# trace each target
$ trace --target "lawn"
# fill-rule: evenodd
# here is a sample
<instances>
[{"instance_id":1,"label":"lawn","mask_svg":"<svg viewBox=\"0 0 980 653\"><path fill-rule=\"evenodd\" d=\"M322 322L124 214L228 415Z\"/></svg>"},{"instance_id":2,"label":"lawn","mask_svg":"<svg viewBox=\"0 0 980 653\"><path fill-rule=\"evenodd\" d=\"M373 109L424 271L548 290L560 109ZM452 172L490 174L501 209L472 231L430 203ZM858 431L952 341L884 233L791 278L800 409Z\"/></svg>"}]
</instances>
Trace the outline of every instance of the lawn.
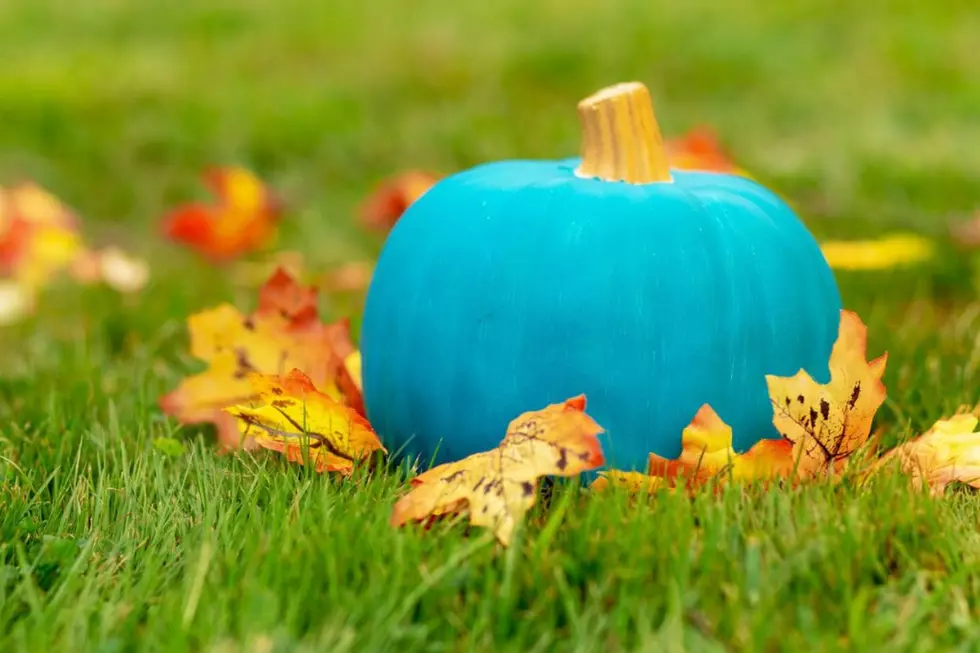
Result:
<instances>
[{"instance_id":1,"label":"lawn","mask_svg":"<svg viewBox=\"0 0 980 653\"><path fill-rule=\"evenodd\" d=\"M837 274L844 300L869 326L869 355L888 350L887 399L875 420L890 443L910 437L959 406L980 401L980 305L972 260L945 241L947 223L978 206L980 14L956 0L939 3L718 2L501 0L489 3L277 0L170 2L7 0L0 8L0 185L32 177L76 209L95 241L118 242L151 260L152 283L136 298L67 284L51 290L31 321L0 329L0 651L455 651L974 650L980 646L980 506L971 491L958 489L935 501L897 481L863 493L845 486L661 497L647 507L615 492L596 496L564 483L534 509L511 547L502 550L489 532L448 521L427 532L389 527L391 507L406 485L397 471L345 483L270 455L217 456L207 429L180 429L156 403L197 365L187 353L186 315L226 300L251 309L255 292L158 235L158 220L168 209L200 193L198 173L209 164L242 164L256 171L285 197L290 208L278 244L321 266L376 257L383 239L357 226L356 206L381 177L415 166L448 172L493 159L568 157L579 149L575 102L602 86L635 78L649 84L667 135L711 124L738 162L791 201L818 237L857 237L908 229L939 239L941 257L907 270ZM324 300L325 315L358 317L359 301ZM183 441L183 452L153 446L160 436Z\"/></svg>"}]
</instances>

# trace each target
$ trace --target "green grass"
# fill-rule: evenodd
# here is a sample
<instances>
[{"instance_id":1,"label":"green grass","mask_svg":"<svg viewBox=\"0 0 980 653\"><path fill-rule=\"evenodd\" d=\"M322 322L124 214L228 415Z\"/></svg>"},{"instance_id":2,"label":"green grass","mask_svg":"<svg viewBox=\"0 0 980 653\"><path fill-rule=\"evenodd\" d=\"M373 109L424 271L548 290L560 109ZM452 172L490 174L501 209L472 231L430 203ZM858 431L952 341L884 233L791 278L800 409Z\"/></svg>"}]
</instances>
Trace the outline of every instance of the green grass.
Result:
<instances>
[{"instance_id":1,"label":"green grass","mask_svg":"<svg viewBox=\"0 0 980 653\"><path fill-rule=\"evenodd\" d=\"M352 222L356 204L380 176L408 166L449 171L490 159L565 156L578 151L574 102L603 85L635 77L651 85L664 131L672 135L701 122L713 125L741 163L792 199L815 234L851 237L902 228L942 237L947 220L977 205L980 15L966 2L831 3L615 2L497 0L492 3L266 0L179 2L11 0L0 7L0 184L31 176L86 216L86 232L98 242L120 242L152 259L155 280L138 300L66 285L47 294L36 320L0 331L0 651L86 650L329 651L862 650L975 650L980 644L980 504L964 490L936 502L894 483L863 494L845 487L661 498L649 507L632 506L621 494L592 497L565 486L535 509L511 549L501 551L487 533L449 522L428 533L390 530L386 520L403 481L394 475L346 485L270 456L216 457L207 433L182 431L160 414L155 401L192 369L182 320L188 313L229 299L247 308L253 293L159 239L154 222L167 208L200 192L196 174L209 163L250 165L285 194L292 208L281 241L321 265L376 255L382 243ZM889 350L888 399L877 420L893 443L980 396L979 308L969 259L944 244L943 257L915 271L839 275L846 304L870 325L870 354ZM182 439L183 453L154 445L163 436ZM356 311L356 302L325 305L332 316Z\"/></svg>"}]
</instances>

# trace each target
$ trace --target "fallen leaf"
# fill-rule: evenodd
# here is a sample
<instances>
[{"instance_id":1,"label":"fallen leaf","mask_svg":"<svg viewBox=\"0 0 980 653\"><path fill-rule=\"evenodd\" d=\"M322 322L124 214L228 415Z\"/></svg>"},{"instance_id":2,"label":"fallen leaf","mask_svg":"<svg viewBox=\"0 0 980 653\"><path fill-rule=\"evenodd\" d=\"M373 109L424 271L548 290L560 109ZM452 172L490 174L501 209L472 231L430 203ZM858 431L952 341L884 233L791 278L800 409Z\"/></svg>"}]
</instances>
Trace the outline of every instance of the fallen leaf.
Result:
<instances>
[{"instance_id":1,"label":"fallen leaf","mask_svg":"<svg viewBox=\"0 0 980 653\"><path fill-rule=\"evenodd\" d=\"M362 224L380 231L387 232L394 226L405 210L441 178L430 172L413 170L398 174L386 180L370 194L360 210L360 217Z\"/></svg>"},{"instance_id":2,"label":"fallen leaf","mask_svg":"<svg viewBox=\"0 0 980 653\"><path fill-rule=\"evenodd\" d=\"M204 183L215 196L216 202L210 205L194 203L182 206L167 216L163 222L164 231L173 240L191 247L213 262L223 262L259 248L270 243L275 236L281 213L279 202L261 180L249 171L238 167L209 169L204 174Z\"/></svg>"},{"instance_id":3,"label":"fallen leaf","mask_svg":"<svg viewBox=\"0 0 980 653\"><path fill-rule=\"evenodd\" d=\"M949 231L953 241L962 246L968 248L975 248L980 246L980 210L975 210L970 218L958 222L954 222L949 225Z\"/></svg>"},{"instance_id":4,"label":"fallen leaf","mask_svg":"<svg viewBox=\"0 0 980 653\"><path fill-rule=\"evenodd\" d=\"M78 221L74 214L56 198L38 185L28 182L9 188L0 188L0 274L9 277L30 291L35 292L50 282L55 275L69 266L84 248L78 229Z\"/></svg>"},{"instance_id":5,"label":"fallen leaf","mask_svg":"<svg viewBox=\"0 0 980 653\"><path fill-rule=\"evenodd\" d=\"M320 322L316 307L316 288L301 286L283 270L273 274L260 291L259 307L248 317L227 303L188 317L191 355L207 364L207 370L184 379L175 390L160 399L161 408L184 424L214 422L218 427L219 441L224 449L254 448L256 443L241 439L237 427L225 417L223 409L229 405L246 403L255 398L250 374L283 375L295 368L309 376L314 384L335 400L347 403L348 399L338 385L345 370L344 360L355 350L349 339L349 323L346 319L327 324ZM352 403L360 407L359 389Z\"/></svg>"},{"instance_id":6,"label":"fallen leaf","mask_svg":"<svg viewBox=\"0 0 980 653\"><path fill-rule=\"evenodd\" d=\"M278 317L286 320L292 329L302 329L318 323L318 287L300 285L291 274L284 269L278 268L267 280L259 290L259 298L256 317Z\"/></svg>"},{"instance_id":7,"label":"fallen leaf","mask_svg":"<svg viewBox=\"0 0 980 653\"><path fill-rule=\"evenodd\" d=\"M892 449L879 460L873 471L878 471L895 463L901 471L910 475L916 488L928 487L933 497L942 495L950 483L960 482L975 488L980 488L980 433L975 432L978 422L977 414L963 414L939 420L924 434Z\"/></svg>"},{"instance_id":8,"label":"fallen leaf","mask_svg":"<svg viewBox=\"0 0 980 653\"><path fill-rule=\"evenodd\" d=\"M15 218L8 205L4 190L0 187L0 274L10 277L14 274L18 264L26 253L30 239L34 232L34 225L24 220Z\"/></svg>"},{"instance_id":9,"label":"fallen leaf","mask_svg":"<svg viewBox=\"0 0 980 653\"><path fill-rule=\"evenodd\" d=\"M59 273L66 271L77 281L88 284L103 281L118 292L132 292L145 285L149 272L146 263L129 256L117 248L111 247L101 251L93 251L86 247L79 231L80 222L72 212L54 196L39 186L28 182L9 188L0 188L0 274L22 288L16 293L8 289L6 315L11 316L25 308L31 312L39 294ZM10 298L21 297L15 302Z\"/></svg>"},{"instance_id":10,"label":"fallen leaf","mask_svg":"<svg viewBox=\"0 0 980 653\"><path fill-rule=\"evenodd\" d=\"M650 453L647 474L617 471L603 472L591 486L600 491L611 485L623 487L634 494L644 487L649 492L660 487L677 487L681 480L687 489L694 490L703 486L713 479L738 481L766 479L791 476L794 464L791 444L784 440L761 439L747 453L737 454L733 449L732 430L709 405L705 404L698 411L690 424L682 433L682 450L677 459L666 459Z\"/></svg>"},{"instance_id":11,"label":"fallen leaf","mask_svg":"<svg viewBox=\"0 0 980 653\"><path fill-rule=\"evenodd\" d=\"M288 331L288 322L278 317L257 318L244 316L228 304L214 309L193 315L188 320L192 355L209 364L205 371L187 378L172 392L161 398L161 408L184 424L215 422L218 427L219 442L223 449L254 448L254 442L240 440L237 427L232 432L225 429L230 422L217 420L217 415L225 406L253 399L253 386L249 380L250 373L279 374L298 366L318 369L320 381L326 383L323 361L332 357L332 352L316 349L315 344L300 341Z\"/></svg>"},{"instance_id":12,"label":"fallen leaf","mask_svg":"<svg viewBox=\"0 0 980 653\"><path fill-rule=\"evenodd\" d=\"M833 347L829 361L830 379L828 384L818 384L803 369L792 377L766 376L774 412L773 423L784 439L793 444L793 460L799 460L797 472L801 478L810 478L841 470L853 454L866 443L869 437L874 416L886 397L885 387L881 380L887 360L887 353L869 362L866 357L867 329L856 313L844 310L841 314L838 338Z\"/></svg>"},{"instance_id":13,"label":"fallen leaf","mask_svg":"<svg viewBox=\"0 0 980 653\"><path fill-rule=\"evenodd\" d=\"M718 172L750 177L748 173L734 164L722 148L714 131L704 125L693 129L683 136L665 141L665 146L670 167L675 169L686 170Z\"/></svg>"},{"instance_id":14,"label":"fallen leaf","mask_svg":"<svg viewBox=\"0 0 980 653\"><path fill-rule=\"evenodd\" d=\"M80 235L75 232L56 227L46 225L37 228L31 239L24 256L24 262L15 276L24 285L31 288L39 288L48 284L56 274L68 268L76 257L85 250Z\"/></svg>"},{"instance_id":15,"label":"fallen leaf","mask_svg":"<svg viewBox=\"0 0 980 653\"><path fill-rule=\"evenodd\" d=\"M600 491L614 485L635 493L645 488L648 492L661 487L676 488L682 480L687 490L695 490L714 480L727 481L791 478L794 482L825 476L830 471L839 472L858 450L868 444L873 417L885 398L885 388L881 381L887 359L886 353L870 362L866 359L867 329L855 312L841 311L839 333L829 360L831 380L828 384L817 384L803 369L792 377L766 376L774 412L773 422L783 439L762 439L744 454L737 454L732 447L732 430L707 403L702 406L682 435L682 452L673 461L650 453L647 473L614 471L602 472L592 487Z\"/></svg>"},{"instance_id":16,"label":"fallen leaf","mask_svg":"<svg viewBox=\"0 0 980 653\"><path fill-rule=\"evenodd\" d=\"M16 323L27 317L33 313L35 299L33 294L20 284L10 280L0 280L0 327Z\"/></svg>"},{"instance_id":17,"label":"fallen leaf","mask_svg":"<svg viewBox=\"0 0 980 653\"><path fill-rule=\"evenodd\" d=\"M0 324L11 324L27 317L35 310L40 292L84 250L77 228L78 220L58 199L36 184L27 182L12 187L0 188L0 291Z\"/></svg>"},{"instance_id":18,"label":"fallen leaf","mask_svg":"<svg viewBox=\"0 0 980 653\"><path fill-rule=\"evenodd\" d=\"M253 440L258 446L284 454L288 460L302 464L308 459L317 472L332 471L350 475L356 462L363 460L376 451L386 452L368 421L349 407L318 391L308 376L298 369L294 369L286 376L255 374L249 375L254 400L244 404L229 406L223 410L236 418L239 430L243 438Z\"/></svg>"},{"instance_id":19,"label":"fallen leaf","mask_svg":"<svg viewBox=\"0 0 980 653\"><path fill-rule=\"evenodd\" d=\"M54 195L37 184L32 182L24 182L18 185L0 191L6 211L10 211L14 219L21 219L33 225L57 227L67 230L78 230L78 218Z\"/></svg>"},{"instance_id":20,"label":"fallen leaf","mask_svg":"<svg viewBox=\"0 0 980 653\"><path fill-rule=\"evenodd\" d=\"M117 247L109 247L102 250L84 250L72 262L69 268L72 277L80 283L89 284L101 282L120 293L133 293L143 288L149 280L149 267L146 261L132 256Z\"/></svg>"},{"instance_id":21,"label":"fallen leaf","mask_svg":"<svg viewBox=\"0 0 980 653\"><path fill-rule=\"evenodd\" d=\"M366 412L363 397L363 390L361 366L361 352L356 350L344 357L342 366L338 375L337 384L340 391L346 400L346 404L360 414L366 416Z\"/></svg>"},{"instance_id":22,"label":"fallen leaf","mask_svg":"<svg viewBox=\"0 0 980 653\"><path fill-rule=\"evenodd\" d=\"M330 343L332 351L341 359L345 359L357 351L350 337L350 322L348 318L344 318L324 328L325 336Z\"/></svg>"},{"instance_id":23,"label":"fallen leaf","mask_svg":"<svg viewBox=\"0 0 980 653\"><path fill-rule=\"evenodd\" d=\"M143 288L149 280L149 267L146 261L133 256L116 247L108 247L98 252L102 281L111 288L121 293L133 293Z\"/></svg>"},{"instance_id":24,"label":"fallen leaf","mask_svg":"<svg viewBox=\"0 0 980 653\"><path fill-rule=\"evenodd\" d=\"M253 371L253 367L244 348L238 353L232 346L201 359L208 363L208 368L203 372L189 376L182 381L177 389L161 398L160 405L164 412L175 417L183 424L193 424L212 421L215 412L230 404L251 399L252 387L247 380L248 375ZM197 333L191 325L191 336L193 341Z\"/></svg>"},{"instance_id":25,"label":"fallen leaf","mask_svg":"<svg viewBox=\"0 0 980 653\"><path fill-rule=\"evenodd\" d=\"M540 410L524 413L511 422L499 447L493 450L472 455L460 461L438 466L412 479L412 490L396 503L391 518L392 526L401 526L412 521L421 521L448 514L467 512L473 525L491 528L504 547L510 544L518 520L535 504L538 478L549 475L574 476L604 464L604 457L597 436L604 431L585 411L585 397L580 396Z\"/></svg>"},{"instance_id":26,"label":"fallen leaf","mask_svg":"<svg viewBox=\"0 0 980 653\"><path fill-rule=\"evenodd\" d=\"M650 454L648 473L653 476L662 477L673 483L679 476L700 486L723 471L731 480L749 480L788 475L793 465L790 445L784 441L766 439L758 441L748 452L738 455L732 447L732 430L709 405L705 404L697 413L689 426L682 432L682 454L675 460L669 460Z\"/></svg>"},{"instance_id":27,"label":"fallen leaf","mask_svg":"<svg viewBox=\"0 0 980 653\"><path fill-rule=\"evenodd\" d=\"M929 239L913 234L897 234L876 239L847 241L824 241L820 246L826 260L832 268L844 270L879 270L916 264L930 259L935 254L935 244Z\"/></svg>"}]
</instances>

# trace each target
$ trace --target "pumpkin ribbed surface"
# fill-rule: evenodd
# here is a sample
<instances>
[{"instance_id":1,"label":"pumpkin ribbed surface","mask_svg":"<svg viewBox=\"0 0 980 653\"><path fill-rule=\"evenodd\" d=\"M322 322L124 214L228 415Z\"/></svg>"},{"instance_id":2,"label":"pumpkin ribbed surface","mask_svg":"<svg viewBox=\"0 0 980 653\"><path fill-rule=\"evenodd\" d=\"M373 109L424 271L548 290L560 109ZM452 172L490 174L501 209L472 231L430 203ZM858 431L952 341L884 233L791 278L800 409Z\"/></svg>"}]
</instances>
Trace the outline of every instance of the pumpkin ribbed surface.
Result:
<instances>
[{"instance_id":1,"label":"pumpkin ribbed surface","mask_svg":"<svg viewBox=\"0 0 980 653\"><path fill-rule=\"evenodd\" d=\"M369 418L389 450L421 456L425 462L454 460L498 445L509 421L519 414L584 392L592 416L606 429L603 444L610 467L644 469L649 452L671 458L679 453L681 431L706 401L733 427L735 448L742 451L761 438L775 436L764 375L792 375L802 367L820 382L828 380L827 360L838 329L840 299L834 278L811 234L783 201L756 182L730 175L672 171L673 182L636 185L577 177L578 158L554 162L511 161L484 165L442 180L408 209L389 236L376 267L366 303L362 335L364 395Z\"/></svg>"}]
</instances>

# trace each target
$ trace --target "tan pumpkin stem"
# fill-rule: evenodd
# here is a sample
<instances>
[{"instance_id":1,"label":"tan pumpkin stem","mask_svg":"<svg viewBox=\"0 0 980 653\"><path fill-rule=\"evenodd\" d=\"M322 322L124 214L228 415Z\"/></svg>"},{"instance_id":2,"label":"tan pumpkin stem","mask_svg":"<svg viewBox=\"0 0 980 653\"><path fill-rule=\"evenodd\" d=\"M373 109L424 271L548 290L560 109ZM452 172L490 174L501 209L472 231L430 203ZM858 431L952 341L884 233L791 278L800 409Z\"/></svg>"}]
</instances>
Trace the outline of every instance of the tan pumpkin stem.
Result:
<instances>
[{"instance_id":1,"label":"tan pumpkin stem","mask_svg":"<svg viewBox=\"0 0 980 653\"><path fill-rule=\"evenodd\" d=\"M638 82L627 82L608 87L582 100L577 106L582 128L582 161L575 174L581 177L597 178L607 181L623 181L634 184L640 184L671 181L665 147L654 112L650 94L646 86Z\"/></svg>"}]
</instances>

